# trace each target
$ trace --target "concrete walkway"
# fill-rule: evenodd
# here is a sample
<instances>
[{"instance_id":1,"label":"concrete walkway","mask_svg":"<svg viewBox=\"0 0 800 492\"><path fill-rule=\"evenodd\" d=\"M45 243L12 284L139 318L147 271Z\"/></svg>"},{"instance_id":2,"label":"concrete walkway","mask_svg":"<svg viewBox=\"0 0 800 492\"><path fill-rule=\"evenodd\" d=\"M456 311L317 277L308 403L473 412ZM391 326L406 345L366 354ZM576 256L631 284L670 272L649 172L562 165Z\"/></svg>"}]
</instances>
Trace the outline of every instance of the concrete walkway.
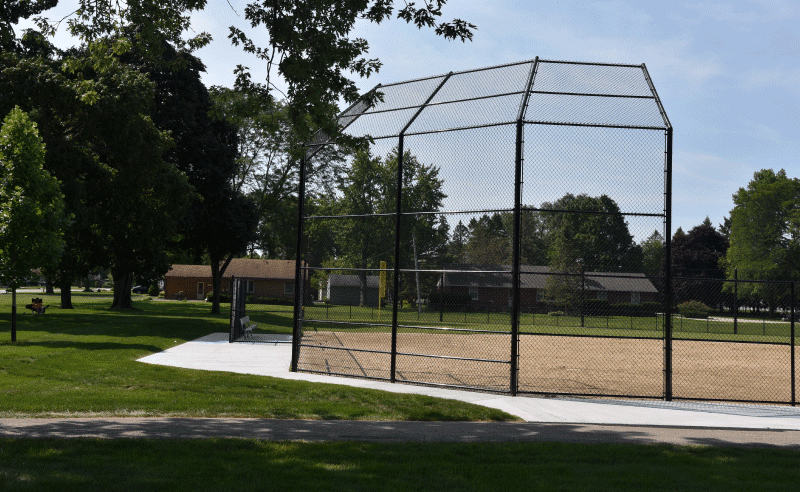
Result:
<instances>
[{"instance_id":1,"label":"concrete walkway","mask_svg":"<svg viewBox=\"0 0 800 492\"><path fill-rule=\"evenodd\" d=\"M285 336L273 335L274 343L227 343L228 334L216 333L140 359L140 362L194 369L234 372L375 389L400 393L422 394L442 398L459 400L502 410L519 417L527 422L593 425L653 426L680 428L684 427L715 429L767 429L800 431L800 408L787 406L689 402L668 402L657 400L622 400L604 399L515 397L502 395L348 378L289 372L291 348Z\"/></svg>"}]
</instances>

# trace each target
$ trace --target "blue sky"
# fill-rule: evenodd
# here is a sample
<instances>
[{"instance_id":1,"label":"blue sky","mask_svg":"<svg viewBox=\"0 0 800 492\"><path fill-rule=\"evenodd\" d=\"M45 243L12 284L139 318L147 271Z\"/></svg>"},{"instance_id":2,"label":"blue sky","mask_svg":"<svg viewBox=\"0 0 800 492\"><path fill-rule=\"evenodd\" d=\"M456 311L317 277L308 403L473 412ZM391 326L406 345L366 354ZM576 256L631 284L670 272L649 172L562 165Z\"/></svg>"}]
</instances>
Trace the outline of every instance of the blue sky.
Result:
<instances>
[{"instance_id":1,"label":"blue sky","mask_svg":"<svg viewBox=\"0 0 800 492\"><path fill-rule=\"evenodd\" d=\"M394 19L380 25L358 24L353 34L370 41L370 55L384 62L380 73L357 83L364 91L376 85L466 69L539 58L596 62L645 63L674 128L673 230L679 226L687 230L701 223L707 215L716 226L733 206L731 195L750 181L754 172L762 168L785 169L791 177L800 177L800 28L800 3L796 0L745 0L732 2L572 1L450 0L444 9L444 18L460 17L478 26L473 42L449 42ZM250 67L257 80L261 63L228 43L228 25L246 26L243 16L244 1L230 0L236 12L224 0L211 0L204 11L194 16L194 30L211 32L214 42L197 53L209 69L203 80L209 85L233 85L233 68L239 63ZM67 11L70 2L62 2L59 12ZM254 33L266 44L266 33ZM60 35L58 44L70 43Z\"/></svg>"}]
</instances>

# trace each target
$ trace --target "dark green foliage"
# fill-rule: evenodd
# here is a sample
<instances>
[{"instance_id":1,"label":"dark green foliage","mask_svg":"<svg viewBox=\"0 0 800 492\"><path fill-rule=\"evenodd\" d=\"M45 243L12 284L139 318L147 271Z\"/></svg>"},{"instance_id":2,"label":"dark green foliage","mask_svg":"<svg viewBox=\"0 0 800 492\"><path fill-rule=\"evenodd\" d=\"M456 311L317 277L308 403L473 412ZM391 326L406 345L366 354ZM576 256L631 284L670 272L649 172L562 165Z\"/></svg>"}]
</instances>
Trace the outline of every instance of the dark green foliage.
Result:
<instances>
[{"instance_id":1,"label":"dark green foliage","mask_svg":"<svg viewBox=\"0 0 800 492\"><path fill-rule=\"evenodd\" d=\"M222 293L222 291L219 295L219 302L222 303L230 303L231 301L231 296L230 294ZM206 301L208 302L212 302L214 297L214 293L213 291L209 291L206 295Z\"/></svg>"},{"instance_id":2,"label":"dark green foliage","mask_svg":"<svg viewBox=\"0 0 800 492\"><path fill-rule=\"evenodd\" d=\"M608 196L591 197L585 194L577 195L568 194L553 203L543 203L541 209L581 212L582 213L565 213L543 212L542 216L547 232L549 265L559 271L571 272L579 259L584 271L611 272L640 272L642 265L642 251L633 241L626 222L616 202ZM595 214L585 212L600 212Z\"/></svg>"},{"instance_id":3,"label":"dark green foliage","mask_svg":"<svg viewBox=\"0 0 800 492\"><path fill-rule=\"evenodd\" d=\"M583 312L588 315L605 315L610 313L610 305L608 301L604 299L588 299L583 302Z\"/></svg>"},{"instance_id":4,"label":"dark green foliage","mask_svg":"<svg viewBox=\"0 0 800 492\"><path fill-rule=\"evenodd\" d=\"M720 264L728 249L728 240L710 224L707 218L704 223L691 229L688 233L674 236L672 243L672 273L674 277L690 278L692 280L679 280L674 283L673 298L675 303L679 303L689 300L697 300L709 305L716 305L719 301L723 283L710 281L712 279L725 279L724 267Z\"/></svg>"},{"instance_id":5,"label":"dark green foliage","mask_svg":"<svg viewBox=\"0 0 800 492\"><path fill-rule=\"evenodd\" d=\"M157 284L153 284L149 287L148 291L148 295L152 297L156 297L160 294L160 290Z\"/></svg>"}]
</instances>

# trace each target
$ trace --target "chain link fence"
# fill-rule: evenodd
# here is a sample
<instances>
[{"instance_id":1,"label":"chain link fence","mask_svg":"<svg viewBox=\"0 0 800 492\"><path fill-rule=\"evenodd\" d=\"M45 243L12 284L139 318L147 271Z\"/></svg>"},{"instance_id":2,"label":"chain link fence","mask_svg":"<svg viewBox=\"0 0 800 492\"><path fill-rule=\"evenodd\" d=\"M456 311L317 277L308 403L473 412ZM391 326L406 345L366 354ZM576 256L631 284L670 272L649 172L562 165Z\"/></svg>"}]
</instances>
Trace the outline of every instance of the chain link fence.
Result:
<instances>
[{"instance_id":1,"label":"chain link fence","mask_svg":"<svg viewBox=\"0 0 800 492\"><path fill-rule=\"evenodd\" d=\"M339 116L346 135L367 138L368 148L346 153L321 133L308 143L301 179L296 286L306 278L314 297L296 295L292 370L509 393L555 394L748 401L794 402L793 320L774 319L788 310L791 284L760 285L758 304L750 287L718 279L673 279L670 265L672 129L645 66L535 60L379 86ZM334 189L314 188L304 171L335 155L346 155Z\"/></svg>"}]
</instances>

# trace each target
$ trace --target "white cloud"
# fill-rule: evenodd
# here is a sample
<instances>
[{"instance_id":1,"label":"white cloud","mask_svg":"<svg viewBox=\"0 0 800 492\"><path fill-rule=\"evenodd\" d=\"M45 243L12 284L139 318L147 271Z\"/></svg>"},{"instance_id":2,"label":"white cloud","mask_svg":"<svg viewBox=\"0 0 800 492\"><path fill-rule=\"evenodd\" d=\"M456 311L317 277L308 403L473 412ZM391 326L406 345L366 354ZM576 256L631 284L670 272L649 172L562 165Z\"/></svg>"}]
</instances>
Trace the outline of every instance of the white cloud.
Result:
<instances>
[{"instance_id":1,"label":"white cloud","mask_svg":"<svg viewBox=\"0 0 800 492\"><path fill-rule=\"evenodd\" d=\"M745 72L739 76L741 89L748 92L769 89L782 89L792 94L800 96L800 67L796 67L786 68L782 66L764 67L751 67Z\"/></svg>"},{"instance_id":2,"label":"white cloud","mask_svg":"<svg viewBox=\"0 0 800 492\"><path fill-rule=\"evenodd\" d=\"M800 5L790 0L749 0L750 5L746 5L742 2L729 3L709 2L709 1L684 5L685 8L698 14L702 17L706 17L720 22L729 24L738 29L748 31L753 29L755 24L762 24L788 20L800 16Z\"/></svg>"}]
</instances>

